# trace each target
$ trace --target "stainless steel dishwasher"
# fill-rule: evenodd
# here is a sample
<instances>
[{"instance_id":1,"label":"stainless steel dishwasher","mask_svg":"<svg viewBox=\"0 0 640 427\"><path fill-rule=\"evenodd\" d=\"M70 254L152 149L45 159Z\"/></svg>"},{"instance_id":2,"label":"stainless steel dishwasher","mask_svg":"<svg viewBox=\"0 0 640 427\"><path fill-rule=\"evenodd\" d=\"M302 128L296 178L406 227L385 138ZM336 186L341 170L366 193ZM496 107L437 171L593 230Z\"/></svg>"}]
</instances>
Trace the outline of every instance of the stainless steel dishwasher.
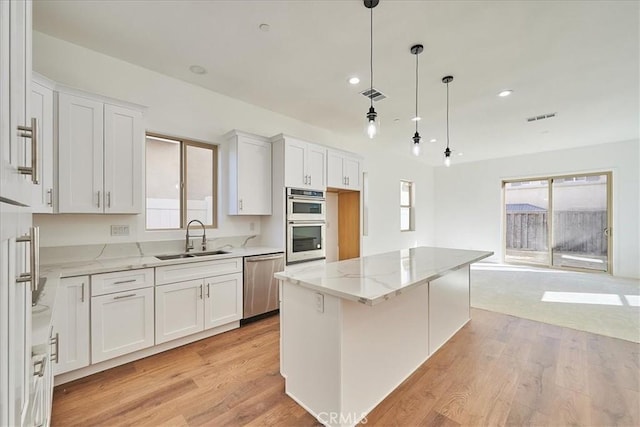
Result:
<instances>
[{"instance_id":1,"label":"stainless steel dishwasher","mask_svg":"<svg viewBox=\"0 0 640 427\"><path fill-rule=\"evenodd\" d=\"M274 277L275 272L284 271L284 253L275 253L273 254L245 257L244 260L244 297L243 320L251 318L260 318L260 315L269 314L278 310L279 297L278 294L278 282Z\"/></svg>"}]
</instances>

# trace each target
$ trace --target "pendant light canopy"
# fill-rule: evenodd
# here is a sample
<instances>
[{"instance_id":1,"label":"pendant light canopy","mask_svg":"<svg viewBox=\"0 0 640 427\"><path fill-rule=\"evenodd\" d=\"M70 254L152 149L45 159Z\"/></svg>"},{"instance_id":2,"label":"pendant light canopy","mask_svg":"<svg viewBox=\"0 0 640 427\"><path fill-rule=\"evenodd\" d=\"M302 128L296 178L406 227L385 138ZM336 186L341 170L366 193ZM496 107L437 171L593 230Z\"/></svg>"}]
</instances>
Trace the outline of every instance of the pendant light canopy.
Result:
<instances>
[{"instance_id":1,"label":"pendant light canopy","mask_svg":"<svg viewBox=\"0 0 640 427\"><path fill-rule=\"evenodd\" d=\"M367 133L370 139L374 138L379 131L379 123L378 116L373 106L373 100L372 96L373 92L373 10L378 4L380 0L363 0L364 6L370 10L370 96L369 94L370 102L370 107L366 115L367 121Z\"/></svg>"},{"instance_id":2,"label":"pendant light canopy","mask_svg":"<svg viewBox=\"0 0 640 427\"><path fill-rule=\"evenodd\" d=\"M421 151L420 147L421 137L418 130L418 123L420 119L418 113L418 89L419 85L418 70L418 56L423 50L423 45L419 44L411 46L410 50L411 54L415 55L416 59L415 87L415 115L414 119L415 123L415 133L412 139L413 141L413 146L412 151L415 156L419 156Z\"/></svg>"},{"instance_id":3,"label":"pendant light canopy","mask_svg":"<svg viewBox=\"0 0 640 427\"><path fill-rule=\"evenodd\" d=\"M446 148L444 152L444 165L448 168L451 164L451 151L449 147L449 83L453 80L453 76L446 76L442 78L442 82L446 84L447 91L446 106L446 133L447 143Z\"/></svg>"}]
</instances>

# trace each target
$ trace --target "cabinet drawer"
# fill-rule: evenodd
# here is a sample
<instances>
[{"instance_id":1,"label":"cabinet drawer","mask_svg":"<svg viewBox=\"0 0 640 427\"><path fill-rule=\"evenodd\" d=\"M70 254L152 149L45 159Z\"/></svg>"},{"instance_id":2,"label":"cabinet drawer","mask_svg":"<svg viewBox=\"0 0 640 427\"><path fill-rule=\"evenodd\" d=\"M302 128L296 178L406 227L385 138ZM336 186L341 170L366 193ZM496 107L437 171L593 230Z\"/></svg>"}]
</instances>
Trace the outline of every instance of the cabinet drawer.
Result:
<instances>
[{"instance_id":1,"label":"cabinet drawer","mask_svg":"<svg viewBox=\"0 0 640 427\"><path fill-rule=\"evenodd\" d=\"M153 268L142 269L91 275L91 296L103 295L112 293L149 287L154 285L154 272Z\"/></svg>"},{"instance_id":2,"label":"cabinet drawer","mask_svg":"<svg viewBox=\"0 0 640 427\"><path fill-rule=\"evenodd\" d=\"M242 258L228 258L230 259L215 260L213 261L186 263L160 267L156 267L156 285L160 285L170 283L220 275L242 272L243 267Z\"/></svg>"}]
</instances>

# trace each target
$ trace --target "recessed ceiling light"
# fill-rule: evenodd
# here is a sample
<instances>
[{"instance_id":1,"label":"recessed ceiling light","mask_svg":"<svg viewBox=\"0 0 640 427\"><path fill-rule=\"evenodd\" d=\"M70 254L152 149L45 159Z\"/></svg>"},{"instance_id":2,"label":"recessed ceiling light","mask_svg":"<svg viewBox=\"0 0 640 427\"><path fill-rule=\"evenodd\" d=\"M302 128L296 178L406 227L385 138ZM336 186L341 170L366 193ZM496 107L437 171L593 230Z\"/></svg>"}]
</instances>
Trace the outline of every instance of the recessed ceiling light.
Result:
<instances>
[{"instance_id":1,"label":"recessed ceiling light","mask_svg":"<svg viewBox=\"0 0 640 427\"><path fill-rule=\"evenodd\" d=\"M191 65L189 68L189 69L192 73L202 75L207 73L207 70L203 67L199 65Z\"/></svg>"},{"instance_id":2,"label":"recessed ceiling light","mask_svg":"<svg viewBox=\"0 0 640 427\"><path fill-rule=\"evenodd\" d=\"M357 77L355 76L348 78L348 82L352 85L357 85L360 81L361 80Z\"/></svg>"},{"instance_id":3,"label":"recessed ceiling light","mask_svg":"<svg viewBox=\"0 0 640 427\"><path fill-rule=\"evenodd\" d=\"M463 152L460 152L456 155L461 156L465 155L464 154Z\"/></svg>"},{"instance_id":4,"label":"recessed ceiling light","mask_svg":"<svg viewBox=\"0 0 640 427\"><path fill-rule=\"evenodd\" d=\"M268 32L270 29L270 25L265 23L261 24L260 24L258 28L262 31L264 32Z\"/></svg>"},{"instance_id":5,"label":"recessed ceiling light","mask_svg":"<svg viewBox=\"0 0 640 427\"><path fill-rule=\"evenodd\" d=\"M438 141L434 138L433 138L429 140L431 141L429 142L434 143Z\"/></svg>"},{"instance_id":6,"label":"recessed ceiling light","mask_svg":"<svg viewBox=\"0 0 640 427\"><path fill-rule=\"evenodd\" d=\"M501 97L506 97L512 94L513 92L513 90L504 90L500 92L499 92L498 96Z\"/></svg>"},{"instance_id":7,"label":"recessed ceiling light","mask_svg":"<svg viewBox=\"0 0 640 427\"><path fill-rule=\"evenodd\" d=\"M416 117L412 117L411 120L412 121L420 121L421 119L421 117L417 116Z\"/></svg>"}]
</instances>

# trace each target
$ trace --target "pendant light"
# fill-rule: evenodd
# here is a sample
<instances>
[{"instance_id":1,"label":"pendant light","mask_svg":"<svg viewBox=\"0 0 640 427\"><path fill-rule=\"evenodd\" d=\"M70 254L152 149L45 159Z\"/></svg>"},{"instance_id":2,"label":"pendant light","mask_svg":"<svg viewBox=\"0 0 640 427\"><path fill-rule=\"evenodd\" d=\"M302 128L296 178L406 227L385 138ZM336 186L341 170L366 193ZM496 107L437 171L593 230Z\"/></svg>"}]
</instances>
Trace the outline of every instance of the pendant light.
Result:
<instances>
[{"instance_id":1,"label":"pendant light","mask_svg":"<svg viewBox=\"0 0 640 427\"><path fill-rule=\"evenodd\" d=\"M378 4L380 0L363 0L364 6L370 10L370 92L369 96L370 100L370 107L366 115L367 121L367 134L372 140L379 131L379 123L378 116L373 106L373 100L372 96L373 92L373 10Z\"/></svg>"},{"instance_id":2,"label":"pendant light","mask_svg":"<svg viewBox=\"0 0 640 427\"><path fill-rule=\"evenodd\" d=\"M444 165L448 168L451 164L451 151L449 147L449 83L453 80L453 76L446 76L442 78L442 82L446 84L447 90L446 114L446 133L447 143L446 148L444 152Z\"/></svg>"},{"instance_id":3,"label":"pendant light","mask_svg":"<svg viewBox=\"0 0 640 427\"><path fill-rule=\"evenodd\" d=\"M420 145L421 139L420 135L418 131L418 123L420 119L418 115L418 84L419 80L418 75L418 56L423 50L423 45L419 44L411 46L410 51L411 53L416 56L416 63L415 86L415 116L413 120L415 121L415 133L412 139L413 141L413 146L412 151L415 156L420 156Z\"/></svg>"}]
</instances>

